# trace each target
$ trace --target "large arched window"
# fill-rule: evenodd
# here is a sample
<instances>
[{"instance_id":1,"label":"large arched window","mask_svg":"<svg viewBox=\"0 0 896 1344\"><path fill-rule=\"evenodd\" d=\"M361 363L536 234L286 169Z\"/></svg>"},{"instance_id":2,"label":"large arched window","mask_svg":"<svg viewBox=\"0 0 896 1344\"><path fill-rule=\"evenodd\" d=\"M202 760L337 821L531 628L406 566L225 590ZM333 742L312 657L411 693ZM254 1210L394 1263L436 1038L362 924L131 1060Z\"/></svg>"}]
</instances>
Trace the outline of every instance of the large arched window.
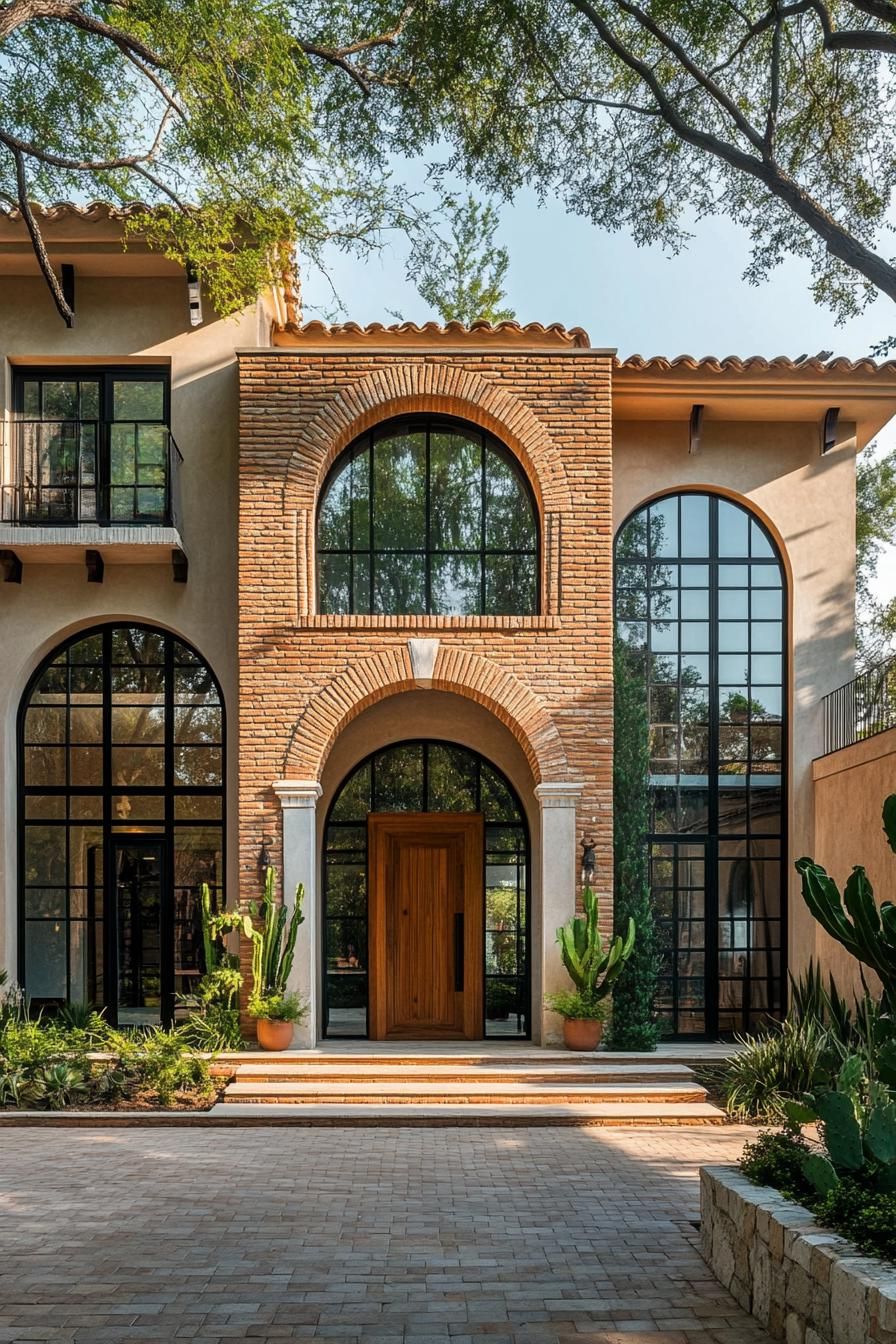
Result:
<instances>
[{"instance_id":1,"label":"large arched window","mask_svg":"<svg viewBox=\"0 0 896 1344\"><path fill-rule=\"evenodd\" d=\"M484 1024L486 1036L526 1036L528 1029L528 936L529 849L528 828L520 802L505 776L476 752L445 741L412 741L384 748L361 762L343 782L329 811L325 830L323 950L325 978L325 1019L327 1036L366 1036L368 995L368 814L373 813L480 813L483 819L484 856L482 917L484 921Z\"/></svg>"},{"instance_id":2,"label":"large arched window","mask_svg":"<svg viewBox=\"0 0 896 1344\"><path fill-rule=\"evenodd\" d=\"M172 1021L177 994L189 994L203 970L199 897L202 882L219 892L224 878L224 711L220 689L210 668L193 649L164 630L137 624L110 624L75 635L46 659L25 690L19 720L20 800L20 976L34 1008L71 1002L90 1003L105 1008L109 1020L125 1025Z\"/></svg>"},{"instance_id":3,"label":"large arched window","mask_svg":"<svg viewBox=\"0 0 896 1344\"><path fill-rule=\"evenodd\" d=\"M664 957L658 1007L673 1033L712 1035L746 1029L781 1009L784 947L786 602L783 566L766 528L742 506L710 494L693 492L666 496L637 511L620 530L616 545L616 619L628 671L644 688L650 736L650 879Z\"/></svg>"},{"instance_id":4,"label":"large arched window","mask_svg":"<svg viewBox=\"0 0 896 1344\"><path fill-rule=\"evenodd\" d=\"M535 614L538 609L538 535L536 510L530 489L514 457L490 435L474 426L446 418L417 417L385 423L364 434L337 461L322 492L317 529L319 609L323 613L410 614Z\"/></svg>"}]
</instances>

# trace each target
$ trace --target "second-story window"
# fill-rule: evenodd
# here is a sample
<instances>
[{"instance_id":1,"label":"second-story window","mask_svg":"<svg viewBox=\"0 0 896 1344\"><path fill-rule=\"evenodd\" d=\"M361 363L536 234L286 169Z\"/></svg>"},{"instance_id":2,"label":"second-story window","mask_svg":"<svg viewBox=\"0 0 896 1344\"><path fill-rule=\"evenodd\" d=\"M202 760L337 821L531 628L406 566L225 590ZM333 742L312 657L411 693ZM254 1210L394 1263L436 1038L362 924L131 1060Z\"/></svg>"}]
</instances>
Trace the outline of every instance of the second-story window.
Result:
<instances>
[{"instance_id":1,"label":"second-story window","mask_svg":"<svg viewBox=\"0 0 896 1344\"><path fill-rule=\"evenodd\" d=\"M536 614L538 610L538 537L536 508L529 485L514 457L490 435L472 425L444 418L417 417L383 424L366 433L338 459L322 491L317 530L319 604L323 613L478 615Z\"/></svg>"},{"instance_id":2,"label":"second-story window","mask_svg":"<svg viewBox=\"0 0 896 1344\"><path fill-rule=\"evenodd\" d=\"M171 442L169 427L169 380L165 369L132 367L111 370L58 368L17 371L14 387L15 440L14 445L15 476L4 501L4 517L18 522L36 524L162 524L170 522Z\"/></svg>"}]
</instances>

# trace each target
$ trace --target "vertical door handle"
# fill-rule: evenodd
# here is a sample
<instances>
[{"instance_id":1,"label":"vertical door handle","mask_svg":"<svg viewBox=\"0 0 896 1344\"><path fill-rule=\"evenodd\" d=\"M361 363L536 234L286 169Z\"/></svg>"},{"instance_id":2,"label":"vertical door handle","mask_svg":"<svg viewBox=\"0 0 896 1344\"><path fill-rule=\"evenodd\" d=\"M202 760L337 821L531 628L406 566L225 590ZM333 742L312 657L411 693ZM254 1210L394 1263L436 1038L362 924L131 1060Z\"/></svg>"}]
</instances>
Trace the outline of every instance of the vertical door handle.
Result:
<instances>
[{"instance_id":1,"label":"vertical door handle","mask_svg":"<svg viewBox=\"0 0 896 1344\"><path fill-rule=\"evenodd\" d=\"M454 914L454 988L457 993L464 990L464 914L459 912Z\"/></svg>"}]
</instances>

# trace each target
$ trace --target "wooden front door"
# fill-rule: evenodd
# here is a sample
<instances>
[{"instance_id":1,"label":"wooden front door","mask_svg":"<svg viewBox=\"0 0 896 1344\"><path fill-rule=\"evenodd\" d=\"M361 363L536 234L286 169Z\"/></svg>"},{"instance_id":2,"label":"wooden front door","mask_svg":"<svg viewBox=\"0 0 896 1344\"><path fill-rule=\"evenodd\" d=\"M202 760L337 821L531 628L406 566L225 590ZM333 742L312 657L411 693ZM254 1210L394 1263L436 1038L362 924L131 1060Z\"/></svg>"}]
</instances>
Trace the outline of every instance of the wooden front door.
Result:
<instances>
[{"instance_id":1,"label":"wooden front door","mask_svg":"<svg viewBox=\"0 0 896 1344\"><path fill-rule=\"evenodd\" d=\"M482 1036L483 890L483 822L481 814L395 814L369 814L370 1030L371 1039L478 1039Z\"/></svg>"}]
</instances>

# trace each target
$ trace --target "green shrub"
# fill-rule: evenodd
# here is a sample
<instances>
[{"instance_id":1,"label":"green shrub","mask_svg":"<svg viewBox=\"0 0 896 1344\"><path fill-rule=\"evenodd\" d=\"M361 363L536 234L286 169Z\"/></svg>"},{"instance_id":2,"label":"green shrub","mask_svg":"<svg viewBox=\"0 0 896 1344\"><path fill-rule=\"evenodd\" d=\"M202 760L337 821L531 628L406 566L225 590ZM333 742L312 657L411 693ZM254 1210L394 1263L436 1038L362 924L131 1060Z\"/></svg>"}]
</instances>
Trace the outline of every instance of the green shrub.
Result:
<instances>
[{"instance_id":1,"label":"green shrub","mask_svg":"<svg viewBox=\"0 0 896 1344\"><path fill-rule=\"evenodd\" d=\"M545 996L545 1004L549 1010L556 1012L565 1019L576 1020L592 1020L605 1021L607 1014L607 1005L604 1000L591 997L578 991L559 991Z\"/></svg>"},{"instance_id":2,"label":"green shrub","mask_svg":"<svg viewBox=\"0 0 896 1344\"><path fill-rule=\"evenodd\" d=\"M245 1043L241 1032L239 1009L212 1002L199 1011L192 1012L181 1025L180 1032L184 1044L194 1049L214 1053L221 1051L238 1051L244 1048Z\"/></svg>"},{"instance_id":3,"label":"green shrub","mask_svg":"<svg viewBox=\"0 0 896 1344\"><path fill-rule=\"evenodd\" d=\"M767 1121L782 1121L785 1117L785 1106L788 1101L797 1100L822 1080L829 1057L830 1043L827 1028L811 1018L800 1021L790 1016L780 1023L770 1023L765 1034L738 1038L741 1050L726 1063L720 1077L720 1089L727 1112L735 1118Z\"/></svg>"},{"instance_id":4,"label":"green shrub","mask_svg":"<svg viewBox=\"0 0 896 1344\"><path fill-rule=\"evenodd\" d=\"M740 1162L741 1169L746 1176L757 1184L771 1187L793 1200L804 1204L814 1193L804 1173L803 1162L811 1150L802 1136L789 1132L770 1131L761 1133L755 1140L746 1144Z\"/></svg>"},{"instance_id":5,"label":"green shrub","mask_svg":"<svg viewBox=\"0 0 896 1344\"><path fill-rule=\"evenodd\" d=\"M272 992L264 995L254 995L250 997L248 1009L251 1016L272 1021L300 1022L307 1013L307 1006L295 992Z\"/></svg>"},{"instance_id":6,"label":"green shrub","mask_svg":"<svg viewBox=\"0 0 896 1344\"><path fill-rule=\"evenodd\" d=\"M896 1262L896 1193L870 1190L859 1181L847 1179L816 1205L814 1210L820 1221L846 1237L865 1253L883 1256Z\"/></svg>"}]
</instances>

